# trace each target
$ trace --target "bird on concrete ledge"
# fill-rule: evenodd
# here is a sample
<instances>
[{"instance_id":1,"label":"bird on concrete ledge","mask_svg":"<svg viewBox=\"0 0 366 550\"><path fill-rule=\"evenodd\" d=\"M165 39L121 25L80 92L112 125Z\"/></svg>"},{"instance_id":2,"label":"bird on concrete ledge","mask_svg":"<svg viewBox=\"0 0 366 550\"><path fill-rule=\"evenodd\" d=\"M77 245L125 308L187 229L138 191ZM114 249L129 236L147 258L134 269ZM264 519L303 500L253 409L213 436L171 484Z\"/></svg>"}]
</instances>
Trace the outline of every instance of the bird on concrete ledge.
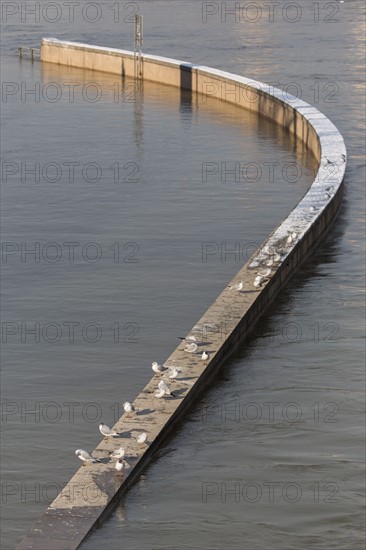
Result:
<instances>
[{"instance_id":1,"label":"bird on concrete ledge","mask_svg":"<svg viewBox=\"0 0 366 550\"><path fill-rule=\"evenodd\" d=\"M101 462L99 459L95 458L86 451L81 449L77 449L75 452L76 456L78 456L79 459L83 461L83 466L86 466L87 463L99 463Z\"/></svg>"},{"instance_id":2,"label":"bird on concrete ledge","mask_svg":"<svg viewBox=\"0 0 366 550\"><path fill-rule=\"evenodd\" d=\"M99 426L99 430L105 438L117 436L118 434L116 431L110 428L105 424L104 423L100 423Z\"/></svg>"}]
</instances>

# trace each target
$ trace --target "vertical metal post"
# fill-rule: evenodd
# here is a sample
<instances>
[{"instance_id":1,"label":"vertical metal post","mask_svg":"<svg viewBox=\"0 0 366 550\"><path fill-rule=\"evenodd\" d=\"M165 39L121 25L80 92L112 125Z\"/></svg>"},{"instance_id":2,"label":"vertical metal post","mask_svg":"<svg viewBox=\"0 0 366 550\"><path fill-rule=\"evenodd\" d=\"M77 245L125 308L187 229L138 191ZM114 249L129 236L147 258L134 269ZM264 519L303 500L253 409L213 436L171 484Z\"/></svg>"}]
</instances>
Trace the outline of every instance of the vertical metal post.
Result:
<instances>
[{"instance_id":1,"label":"vertical metal post","mask_svg":"<svg viewBox=\"0 0 366 550\"><path fill-rule=\"evenodd\" d=\"M143 16L139 15L135 15L135 21L134 44L134 79L142 78L142 56L143 34Z\"/></svg>"}]
</instances>

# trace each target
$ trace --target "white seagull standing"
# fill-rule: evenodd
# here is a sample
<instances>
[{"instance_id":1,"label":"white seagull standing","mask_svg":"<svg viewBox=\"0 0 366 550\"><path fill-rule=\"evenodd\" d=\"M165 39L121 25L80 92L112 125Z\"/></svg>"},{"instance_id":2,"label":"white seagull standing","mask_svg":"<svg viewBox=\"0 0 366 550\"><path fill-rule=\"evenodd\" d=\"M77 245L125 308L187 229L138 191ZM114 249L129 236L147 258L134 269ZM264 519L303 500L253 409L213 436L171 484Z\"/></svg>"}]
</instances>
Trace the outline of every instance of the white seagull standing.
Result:
<instances>
[{"instance_id":1,"label":"white seagull standing","mask_svg":"<svg viewBox=\"0 0 366 550\"><path fill-rule=\"evenodd\" d=\"M118 459L115 465L115 469L116 469L118 473L123 475L122 470L125 469L129 469L130 467L130 466L127 461L123 460L121 457L120 459Z\"/></svg>"},{"instance_id":2,"label":"white seagull standing","mask_svg":"<svg viewBox=\"0 0 366 550\"><path fill-rule=\"evenodd\" d=\"M263 284L265 280L264 276L258 275L255 279L253 284L255 288L260 288Z\"/></svg>"},{"instance_id":3,"label":"white seagull standing","mask_svg":"<svg viewBox=\"0 0 366 550\"><path fill-rule=\"evenodd\" d=\"M164 390L165 393L169 395L173 395L174 396L169 387L164 380L161 380L158 385L158 387L160 390Z\"/></svg>"},{"instance_id":4,"label":"white seagull standing","mask_svg":"<svg viewBox=\"0 0 366 550\"><path fill-rule=\"evenodd\" d=\"M161 380L158 385L158 390L159 390L156 394L155 392L155 397L160 398L164 397L165 395L168 396L175 397L174 393L172 392L171 391L170 387L167 385L165 381Z\"/></svg>"},{"instance_id":5,"label":"white seagull standing","mask_svg":"<svg viewBox=\"0 0 366 550\"><path fill-rule=\"evenodd\" d=\"M205 361L209 359L209 357L210 357L208 352L207 351L203 351L202 356L201 354L201 359Z\"/></svg>"},{"instance_id":6,"label":"white seagull standing","mask_svg":"<svg viewBox=\"0 0 366 550\"><path fill-rule=\"evenodd\" d=\"M136 410L132 403L128 402L126 402L123 404L123 408L126 413L130 413L135 411Z\"/></svg>"},{"instance_id":7,"label":"white seagull standing","mask_svg":"<svg viewBox=\"0 0 366 550\"><path fill-rule=\"evenodd\" d=\"M287 243L289 244L293 243L293 241L297 238L297 234L298 233L294 232L290 234L287 239Z\"/></svg>"},{"instance_id":8,"label":"white seagull standing","mask_svg":"<svg viewBox=\"0 0 366 550\"><path fill-rule=\"evenodd\" d=\"M88 463L98 463L102 462L98 459L92 456L86 451L81 449L77 449L75 452L76 456L81 460L83 461L83 466L84 466Z\"/></svg>"},{"instance_id":9,"label":"white seagull standing","mask_svg":"<svg viewBox=\"0 0 366 550\"><path fill-rule=\"evenodd\" d=\"M147 440L147 433L145 432L143 432L137 436L136 439L137 443L141 445L145 444L145 443Z\"/></svg>"},{"instance_id":10,"label":"white seagull standing","mask_svg":"<svg viewBox=\"0 0 366 550\"><path fill-rule=\"evenodd\" d=\"M271 273L271 269L268 269L261 272L258 272L253 284L255 288L260 288L267 279L268 281L269 276Z\"/></svg>"},{"instance_id":11,"label":"white seagull standing","mask_svg":"<svg viewBox=\"0 0 366 550\"><path fill-rule=\"evenodd\" d=\"M175 367L171 367L169 370L170 370L170 374L168 376L169 379L176 379L181 371L181 369Z\"/></svg>"},{"instance_id":12,"label":"white seagull standing","mask_svg":"<svg viewBox=\"0 0 366 550\"><path fill-rule=\"evenodd\" d=\"M274 258L269 259L269 260L266 264L267 267L271 267L275 265L276 263L280 262L281 258L281 255L276 252L273 257Z\"/></svg>"},{"instance_id":13,"label":"white seagull standing","mask_svg":"<svg viewBox=\"0 0 366 550\"><path fill-rule=\"evenodd\" d=\"M244 284L242 280L238 283L233 285L229 285L229 289L235 291L242 291L244 287Z\"/></svg>"},{"instance_id":14,"label":"white seagull standing","mask_svg":"<svg viewBox=\"0 0 366 550\"><path fill-rule=\"evenodd\" d=\"M168 367L166 367L156 362L153 362L152 365L152 370L157 374L161 374L166 370L168 370Z\"/></svg>"},{"instance_id":15,"label":"white seagull standing","mask_svg":"<svg viewBox=\"0 0 366 550\"><path fill-rule=\"evenodd\" d=\"M115 458L119 459L124 457L125 455L125 451L123 447L120 447L114 451L110 456L112 457L110 458Z\"/></svg>"},{"instance_id":16,"label":"white seagull standing","mask_svg":"<svg viewBox=\"0 0 366 550\"><path fill-rule=\"evenodd\" d=\"M99 425L99 429L103 436L107 438L109 437L113 437L118 435L118 433L114 430L109 427L105 424L104 423L100 423Z\"/></svg>"}]
</instances>

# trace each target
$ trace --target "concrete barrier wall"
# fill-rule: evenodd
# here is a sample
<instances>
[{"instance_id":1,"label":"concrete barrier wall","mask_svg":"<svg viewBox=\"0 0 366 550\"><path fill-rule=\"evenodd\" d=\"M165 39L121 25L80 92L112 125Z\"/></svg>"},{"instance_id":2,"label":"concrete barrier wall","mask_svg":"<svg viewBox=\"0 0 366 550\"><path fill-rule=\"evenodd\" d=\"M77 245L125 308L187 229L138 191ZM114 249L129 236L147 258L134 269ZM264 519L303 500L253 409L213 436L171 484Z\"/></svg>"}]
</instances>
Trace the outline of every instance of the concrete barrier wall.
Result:
<instances>
[{"instance_id":1,"label":"concrete barrier wall","mask_svg":"<svg viewBox=\"0 0 366 550\"><path fill-rule=\"evenodd\" d=\"M334 125L317 109L294 97L261 83L218 70L155 56L143 55L142 78L177 87L221 100L258 113L273 120L295 135L311 149L319 162L318 173L309 190L299 203L234 277L230 284L243 281L243 291L238 292L226 287L190 332L204 342L204 347L210 351L210 358L203 362L201 355L184 352L184 344L179 345L165 362L182 369L184 378L189 373L189 382L178 379L169 382L177 395L173 399L157 399L154 395L160 376L153 377L133 402L137 411L129 416L124 414L114 427L121 436L101 442L92 454L103 462L80 468L51 505L36 525L19 544L18 549L72 550L77 548L89 533L113 508L131 484L137 479L152 457L198 395L210 382L215 373L246 339L260 317L274 301L277 295L330 228L341 202L342 184L346 166L346 151L343 139ZM43 39L41 47L41 59L46 62L107 72L125 77L134 76L133 52L48 39ZM122 478L115 475L114 462L108 455L122 444L131 467ZM258 272L267 269L273 257L268 251L268 247L278 252L281 259L273 264L269 278L257 289L252 285ZM139 446L133 436L142 431L148 433L148 445ZM291 233L297 233L291 242L287 242Z\"/></svg>"},{"instance_id":2,"label":"concrete barrier wall","mask_svg":"<svg viewBox=\"0 0 366 550\"><path fill-rule=\"evenodd\" d=\"M142 55L142 73L144 79L190 90L228 102L258 113L280 124L299 137L314 153L319 158L320 153L317 132L314 128L309 117L303 116L309 107L314 113L321 114L317 110L300 100L282 91L259 82L225 72L176 60L150 55ZM53 39L43 39L41 46L41 59L48 62L75 67L106 72L124 77L134 77L134 58L132 52L83 44L60 41ZM306 110L301 112L301 107Z\"/></svg>"}]
</instances>

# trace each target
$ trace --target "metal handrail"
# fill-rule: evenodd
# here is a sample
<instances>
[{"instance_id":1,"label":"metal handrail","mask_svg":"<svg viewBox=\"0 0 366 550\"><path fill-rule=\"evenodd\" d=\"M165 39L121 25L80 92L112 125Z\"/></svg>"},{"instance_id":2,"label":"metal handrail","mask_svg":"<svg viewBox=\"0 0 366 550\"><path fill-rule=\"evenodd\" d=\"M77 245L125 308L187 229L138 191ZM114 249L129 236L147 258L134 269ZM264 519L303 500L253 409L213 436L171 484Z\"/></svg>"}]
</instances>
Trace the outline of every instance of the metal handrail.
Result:
<instances>
[{"instance_id":1,"label":"metal handrail","mask_svg":"<svg viewBox=\"0 0 366 550\"><path fill-rule=\"evenodd\" d=\"M40 53L40 48L24 46L19 46L18 49L19 57L22 58L23 56L23 51L30 51L32 61L34 58L34 52L36 52Z\"/></svg>"}]
</instances>

